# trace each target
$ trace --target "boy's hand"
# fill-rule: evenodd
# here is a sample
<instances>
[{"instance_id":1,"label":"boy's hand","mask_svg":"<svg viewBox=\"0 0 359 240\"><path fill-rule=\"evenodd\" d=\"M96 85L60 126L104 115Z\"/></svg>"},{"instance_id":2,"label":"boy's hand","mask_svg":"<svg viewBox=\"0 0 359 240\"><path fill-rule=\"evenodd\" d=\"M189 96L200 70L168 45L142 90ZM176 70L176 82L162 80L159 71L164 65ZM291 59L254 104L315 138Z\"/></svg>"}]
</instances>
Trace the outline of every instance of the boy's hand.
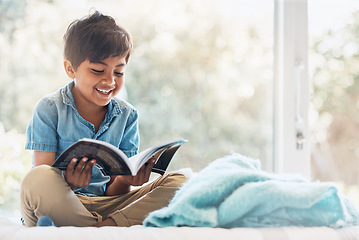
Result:
<instances>
[{"instance_id":1,"label":"boy's hand","mask_svg":"<svg viewBox=\"0 0 359 240\"><path fill-rule=\"evenodd\" d=\"M111 180L109 185L107 187L106 192L105 194L109 196L116 195L118 195L126 193L130 191L130 186L140 186L149 181L149 179L153 165L154 165L156 158L153 157L144 165L142 167L138 172L136 176L128 175L121 175L113 176Z\"/></svg>"},{"instance_id":2,"label":"boy's hand","mask_svg":"<svg viewBox=\"0 0 359 240\"><path fill-rule=\"evenodd\" d=\"M156 158L153 157L149 159L146 164L143 165L137 173L137 175L135 176L130 175L122 176L122 181L126 182L130 185L135 186L140 186L149 181L149 176L150 178L151 171L155 162Z\"/></svg>"},{"instance_id":3,"label":"boy's hand","mask_svg":"<svg viewBox=\"0 0 359 240\"><path fill-rule=\"evenodd\" d=\"M68 183L72 190L78 187L88 186L91 180L92 171L92 167L96 164L96 160L93 160L89 161L86 157L81 159L79 163L77 165L75 164L79 161L76 158L72 159L67 168L65 172L65 179L67 183Z\"/></svg>"}]
</instances>

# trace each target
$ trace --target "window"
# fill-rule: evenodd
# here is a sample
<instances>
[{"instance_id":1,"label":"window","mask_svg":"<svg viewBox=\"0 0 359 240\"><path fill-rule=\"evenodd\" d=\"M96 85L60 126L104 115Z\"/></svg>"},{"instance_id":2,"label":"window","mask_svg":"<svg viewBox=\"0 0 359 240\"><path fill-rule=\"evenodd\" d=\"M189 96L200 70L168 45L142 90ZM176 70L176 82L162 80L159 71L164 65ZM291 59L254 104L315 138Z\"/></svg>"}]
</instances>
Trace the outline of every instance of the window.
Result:
<instances>
[{"instance_id":1,"label":"window","mask_svg":"<svg viewBox=\"0 0 359 240\"><path fill-rule=\"evenodd\" d=\"M233 151L248 155L262 160L264 168L272 170L272 119L273 49L273 3L266 1L204 1L183 1L174 3L170 1L151 1L148 5L131 9L123 18L133 34L136 47L130 64L127 85L129 101L139 108L141 119L141 136L144 145L151 145L156 142L176 136L187 138L189 142L182 148L171 167L176 169L190 166L195 170L199 170L215 159ZM133 9L141 13L139 18L133 18L136 14Z\"/></svg>"},{"instance_id":2,"label":"window","mask_svg":"<svg viewBox=\"0 0 359 240\"><path fill-rule=\"evenodd\" d=\"M81 1L32 1L16 0L1 2L0 7L0 16L6 16L0 28L1 56L8 61L0 61L0 67L2 72L1 85L7 87L0 90L0 121L2 125L0 137L2 142L0 160L1 169L0 212L10 211L9 215L18 215L18 190L21 179L31 166L31 154L23 150L26 126L31 117L33 107L40 97L56 90L68 81L62 66L62 37L69 23L73 20L88 14L91 7L114 17L132 33L135 48L126 73L127 100L139 109L140 115L141 149L170 138L183 137L189 140L176 155L175 160L171 165L172 170L188 166L197 171L217 158L235 151L261 160L263 168L271 171L273 167L273 43L273 26L274 2L266 0L237 1L233 0L217 1L211 0L193 1L189 0L177 1L160 0L142 1L137 0Z\"/></svg>"},{"instance_id":3,"label":"window","mask_svg":"<svg viewBox=\"0 0 359 240\"><path fill-rule=\"evenodd\" d=\"M66 84L68 80L62 66L62 36L71 21L87 14L91 7L113 16L132 33L135 47L126 74L126 99L140 111L141 149L170 138L183 137L190 141L177 153L171 168L192 167L196 172L215 159L233 151L262 160L262 169L278 172L301 172L323 181L336 181L350 198L359 206L358 173L359 169L358 80L359 73L357 69L359 42L356 32L359 25L359 4L354 0L311 0L290 1L280 0L226 0L218 2L213 0L184 1L158 0L142 1L138 0L80 1L33 1L16 0L0 2L0 14L2 21L0 31L1 57L7 61L0 61L1 77L0 103L0 214L18 216L18 190L21 179L31 167L31 153L23 150L26 126L31 117L33 107L39 98ZM301 133L306 141L301 142Z\"/></svg>"},{"instance_id":4,"label":"window","mask_svg":"<svg viewBox=\"0 0 359 240\"><path fill-rule=\"evenodd\" d=\"M358 68L359 38L357 32L359 25L359 1L343 0L345 1L333 0L329 4L325 1L309 1L309 54L311 85L311 102L310 115L312 148L311 152L312 162L312 178L324 181L336 181L348 197L359 207L359 190L358 186L359 180L359 142L358 101L359 97L358 78Z\"/></svg>"}]
</instances>

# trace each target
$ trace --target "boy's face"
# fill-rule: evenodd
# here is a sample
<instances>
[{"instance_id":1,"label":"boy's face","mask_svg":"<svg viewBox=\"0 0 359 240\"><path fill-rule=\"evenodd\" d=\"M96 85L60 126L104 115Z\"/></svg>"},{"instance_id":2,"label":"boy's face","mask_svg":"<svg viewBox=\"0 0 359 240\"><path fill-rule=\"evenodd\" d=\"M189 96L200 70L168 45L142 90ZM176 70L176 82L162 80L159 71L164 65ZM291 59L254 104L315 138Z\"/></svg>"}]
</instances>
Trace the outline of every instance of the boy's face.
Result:
<instances>
[{"instance_id":1,"label":"boy's face","mask_svg":"<svg viewBox=\"0 0 359 240\"><path fill-rule=\"evenodd\" d=\"M83 103L101 107L106 106L113 97L117 95L123 86L124 82L124 73L126 65L125 57L111 57L97 63L92 63L86 60L80 64L76 71L73 70L71 63L65 60L65 69L69 77L75 79L75 85L72 91L76 102L80 101Z\"/></svg>"}]
</instances>

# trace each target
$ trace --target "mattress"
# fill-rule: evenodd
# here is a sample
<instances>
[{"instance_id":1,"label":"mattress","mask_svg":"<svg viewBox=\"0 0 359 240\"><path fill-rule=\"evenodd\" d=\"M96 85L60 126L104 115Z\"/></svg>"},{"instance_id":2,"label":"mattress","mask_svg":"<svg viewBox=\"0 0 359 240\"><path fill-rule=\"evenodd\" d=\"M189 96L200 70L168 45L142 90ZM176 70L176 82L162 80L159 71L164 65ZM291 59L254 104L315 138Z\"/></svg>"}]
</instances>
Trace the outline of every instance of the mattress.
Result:
<instances>
[{"instance_id":1,"label":"mattress","mask_svg":"<svg viewBox=\"0 0 359 240\"><path fill-rule=\"evenodd\" d=\"M175 227L157 228L140 226L140 225L129 227L104 227L100 228L90 227L33 227L31 228L23 226L19 223L10 220L4 217L0 217L0 240L64 240L78 239L95 240L102 239L141 240L145 239L150 240L169 239L174 240L198 240L202 239L211 240L229 240L233 239L258 240L343 240L359 240L359 226L336 229L325 227L292 227L270 228L231 228L233 229L198 227Z\"/></svg>"}]
</instances>

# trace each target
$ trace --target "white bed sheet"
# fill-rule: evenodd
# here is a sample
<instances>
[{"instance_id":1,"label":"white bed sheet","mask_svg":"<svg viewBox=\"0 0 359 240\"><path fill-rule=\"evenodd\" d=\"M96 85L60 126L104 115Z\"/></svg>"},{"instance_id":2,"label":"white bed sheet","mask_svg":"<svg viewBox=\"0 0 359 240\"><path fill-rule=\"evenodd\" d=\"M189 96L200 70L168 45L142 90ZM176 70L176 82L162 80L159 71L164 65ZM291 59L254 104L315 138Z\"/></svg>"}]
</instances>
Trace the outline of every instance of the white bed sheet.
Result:
<instances>
[{"instance_id":1,"label":"white bed sheet","mask_svg":"<svg viewBox=\"0 0 359 240\"><path fill-rule=\"evenodd\" d=\"M203 239L210 240L237 240L241 239L250 240L340 240L359 240L359 226L335 229L324 227L315 227L311 228L297 227L269 228L235 228L231 229L211 228L178 227L156 228L149 228L141 226L123 227L106 227L100 228L88 227L84 228L74 227L34 227L30 228L14 222L4 217L0 217L0 240L66 240L76 239L97 240L115 239L126 240L157 240L161 239L176 240L199 240Z\"/></svg>"}]
</instances>

